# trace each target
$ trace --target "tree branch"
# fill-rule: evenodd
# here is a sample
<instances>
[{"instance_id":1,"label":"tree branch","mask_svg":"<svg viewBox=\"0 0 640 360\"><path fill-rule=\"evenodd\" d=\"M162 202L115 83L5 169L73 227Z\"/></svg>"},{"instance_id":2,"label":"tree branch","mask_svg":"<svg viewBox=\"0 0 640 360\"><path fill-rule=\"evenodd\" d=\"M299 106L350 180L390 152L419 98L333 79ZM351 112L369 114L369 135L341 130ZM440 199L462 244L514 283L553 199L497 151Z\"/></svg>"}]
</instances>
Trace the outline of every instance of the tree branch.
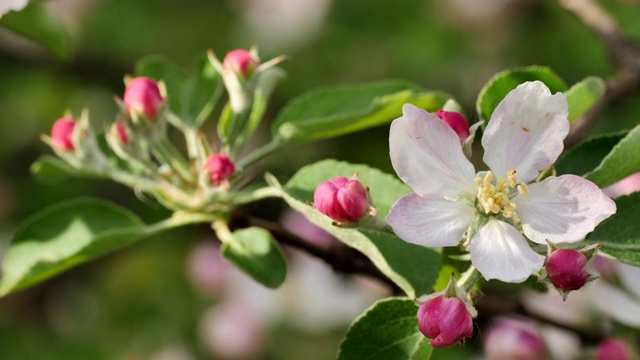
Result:
<instances>
[{"instance_id":1,"label":"tree branch","mask_svg":"<svg viewBox=\"0 0 640 360\"><path fill-rule=\"evenodd\" d=\"M558 0L561 6L575 15L598 36L606 48L617 69L616 75L606 82L606 90L605 94L594 107L574 122L565 141L565 147L570 147L574 145L585 137L598 114L608 105L635 92L640 91L640 44L624 34L615 19L608 14L595 0Z\"/></svg>"},{"instance_id":2,"label":"tree branch","mask_svg":"<svg viewBox=\"0 0 640 360\"><path fill-rule=\"evenodd\" d=\"M278 242L300 249L324 261L328 264L337 272L348 274L361 274L378 280L387 285L391 288L393 293L401 293L401 290L372 263L370 259L358 251L343 244L337 241L332 247L325 248L308 241L288 231L278 223L266 220L246 214L234 216L232 227L258 226L267 230L275 237Z\"/></svg>"}]
</instances>

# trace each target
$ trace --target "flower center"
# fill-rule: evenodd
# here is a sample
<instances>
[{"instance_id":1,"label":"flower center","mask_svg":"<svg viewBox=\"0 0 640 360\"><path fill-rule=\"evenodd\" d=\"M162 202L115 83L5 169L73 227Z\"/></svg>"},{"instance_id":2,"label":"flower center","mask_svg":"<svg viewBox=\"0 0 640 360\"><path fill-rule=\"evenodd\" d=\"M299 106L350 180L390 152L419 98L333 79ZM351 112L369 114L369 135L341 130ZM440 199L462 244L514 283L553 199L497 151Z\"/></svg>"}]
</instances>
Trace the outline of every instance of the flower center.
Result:
<instances>
[{"instance_id":1,"label":"flower center","mask_svg":"<svg viewBox=\"0 0 640 360\"><path fill-rule=\"evenodd\" d=\"M514 195L511 190L515 190L523 196L528 198L528 189L525 183L517 183L516 175L516 170L512 169L507 174L506 180L499 176L494 185L494 177L491 171L487 172L484 178L479 176L475 178L474 182L479 186L477 196L480 204L488 215L490 213L496 214L501 213L506 218L512 218L517 204L510 201L510 194Z\"/></svg>"}]
</instances>

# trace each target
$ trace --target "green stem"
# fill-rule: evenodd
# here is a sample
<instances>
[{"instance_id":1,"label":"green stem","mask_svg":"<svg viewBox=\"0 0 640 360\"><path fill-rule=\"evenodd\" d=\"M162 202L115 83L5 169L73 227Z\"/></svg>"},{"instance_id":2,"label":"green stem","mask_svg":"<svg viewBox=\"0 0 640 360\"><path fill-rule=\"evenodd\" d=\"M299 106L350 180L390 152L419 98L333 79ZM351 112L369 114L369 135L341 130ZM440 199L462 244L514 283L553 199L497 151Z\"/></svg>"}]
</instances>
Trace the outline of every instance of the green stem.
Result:
<instances>
[{"instance_id":1,"label":"green stem","mask_svg":"<svg viewBox=\"0 0 640 360\"><path fill-rule=\"evenodd\" d=\"M216 217L206 214L195 214L175 212L173 216L165 220L158 222L147 227L146 230L149 234L151 234L173 228L191 224L200 223L206 223L214 221Z\"/></svg>"},{"instance_id":2,"label":"green stem","mask_svg":"<svg viewBox=\"0 0 640 360\"><path fill-rule=\"evenodd\" d=\"M195 183L197 180L183 156L167 139L162 139L151 144L151 145L155 155L164 163L168 165L171 169L187 183Z\"/></svg>"},{"instance_id":3,"label":"green stem","mask_svg":"<svg viewBox=\"0 0 640 360\"><path fill-rule=\"evenodd\" d=\"M157 182L124 172L112 168L109 172L104 172L103 175L110 178L115 181L123 184L135 189L137 188L142 190L150 194L157 186Z\"/></svg>"},{"instance_id":4,"label":"green stem","mask_svg":"<svg viewBox=\"0 0 640 360\"><path fill-rule=\"evenodd\" d=\"M199 160L198 141L198 130L190 128L183 131L187 148L189 159L197 161Z\"/></svg>"},{"instance_id":5,"label":"green stem","mask_svg":"<svg viewBox=\"0 0 640 360\"><path fill-rule=\"evenodd\" d=\"M228 223L224 220L216 219L218 220L213 221L212 226L213 229L218 237L222 243L227 243L233 240L233 236L228 226Z\"/></svg>"},{"instance_id":6,"label":"green stem","mask_svg":"<svg viewBox=\"0 0 640 360\"><path fill-rule=\"evenodd\" d=\"M241 168L245 168L254 163L276 152L282 148L284 144L274 138L273 140L262 147L254 151L244 158L239 161L238 164Z\"/></svg>"},{"instance_id":7,"label":"green stem","mask_svg":"<svg viewBox=\"0 0 640 360\"><path fill-rule=\"evenodd\" d=\"M477 281L481 278L481 275L477 269L472 265L461 275L461 276L457 283L459 287L465 290L465 292L469 292L473 287Z\"/></svg>"},{"instance_id":8,"label":"green stem","mask_svg":"<svg viewBox=\"0 0 640 360\"><path fill-rule=\"evenodd\" d=\"M240 205L260 200L265 198L274 197L281 197L281 192L277 189L269 186L250 191L246 191L240 192L234 195L233 199L234 205Z\"/></svg>"}]
</instances>

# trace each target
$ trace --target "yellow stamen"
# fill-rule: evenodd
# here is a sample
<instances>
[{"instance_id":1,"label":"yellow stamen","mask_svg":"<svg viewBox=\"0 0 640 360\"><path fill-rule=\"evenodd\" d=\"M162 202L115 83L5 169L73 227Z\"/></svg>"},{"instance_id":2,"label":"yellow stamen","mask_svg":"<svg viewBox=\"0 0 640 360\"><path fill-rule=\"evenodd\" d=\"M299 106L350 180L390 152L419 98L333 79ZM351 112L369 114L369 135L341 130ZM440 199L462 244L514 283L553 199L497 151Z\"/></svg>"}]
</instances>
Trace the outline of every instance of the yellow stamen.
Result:
<instances>
[{"instance_id":1,"label":"yellow stamen","mask_svg":"<svg viewBox=\"0 0 640 360\"><path fill-rule=\"evenodd\" d=\"M527 199L529 196L528 186L524 183L522 183L517 186L517 188L518 192Z\"/></svg>"},{"instance_id":2,"label":"yellow stamen","mask_svg":"<svg viewBox=\"0 0 640 360\"><path fill-rule=\"evenodd\" d=\"M517 181L515 176L516 172L516 170L515 169L511 169L507 174L508 181L511 188L516 188Z\"/></svg>"},{"instance_id":3,"label":"yellow stamen","mask_svg":"<svg viewBox=\"0 0 640 360\"><path fill-rule=\"evenodd\" d=\"M509 200L509 196L510 188L514 189L517 188L519 192L527 192L526 184L517 185L517 180L515 176L516 169L508 171L506 180L500 177L497 180L495 186L492 182L494 178L492 171L487 172L484 178L478 177L474 178L474 183L479 185L477 195L479 203L487 214L491 213L496 214L501 213L505 218L509 218L513 217L516 205Z\"/></svg>"}]
</instances>

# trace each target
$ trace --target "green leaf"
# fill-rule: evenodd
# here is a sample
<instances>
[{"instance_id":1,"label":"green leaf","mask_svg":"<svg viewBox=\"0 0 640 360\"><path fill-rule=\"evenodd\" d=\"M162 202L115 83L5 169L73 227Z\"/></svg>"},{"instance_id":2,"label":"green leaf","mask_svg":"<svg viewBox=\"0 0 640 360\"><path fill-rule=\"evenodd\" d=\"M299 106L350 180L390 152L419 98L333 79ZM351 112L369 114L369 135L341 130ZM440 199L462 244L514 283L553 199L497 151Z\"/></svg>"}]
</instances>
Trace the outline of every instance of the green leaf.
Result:
<instances>
[{"instance_id":1,"label":"green leaf","mask_svg":"<svg viewBox=\"0 0 640 360\"><path fill-rule=\"evenodd\" d=\"M272 131L275 138L284 143L296 143L333 137L388 123L402 114L402 104L411 103L429 111L439 110L450 97L442 92L424 92L412 85L403 82L393 81L357 85L336 86L313 91L292 100L277 116L272 127Z\"/></svg>"},{"instance_id":2,"label":"green leaf","mask_svg":"<svg viewBox=\"0 0 640 360\"><path fill-rule=\"evenodd\" d=\"M286 263L280 249L275 240L269 232L261 228L253 227L234 231L232 236L229 240L224 242L221 249L222 256L244 271L257 281L270 288L277 288L284 282L286 275Z\"/></svg>"},{"instance_id":3,"label":"green leaf","mask_svg":"<svg viewBox=\"0 0 640 360\"><path fill-rule=\"evenodd\" d=\"M222 92L221 82L218 74L205 56L197 59L194 73L190 77L178 67L162 56L149 56L136 63L135 76L146 76L165 83L170 110L191 128L199 128L209 116Z\"/></svg>"},{"instance_id":4,"label":"green leaf","mask_svg":"<svg viewBox=\"0 0 640 360\"><path fill-rule=\"evenodd\" d=\"M77 265L93 260L106 254L130 245L146 236L175 227L198 222L211 222L211 217L195 215L185 215L163 221L147 227L132 213L109 202L96 199L81 198L60 203L49 207L32 216L23 223L16 232L2 262L2 278L0 282L0 296L23 289L41 282Z\"/></svg>"},{"instance_id":5,"label":"green leaf","mask_svg":"<svg viewBox=\"0 0 640 360\"><path fill-rule=\"evenodd\" d=\"M558 174L574 174L582 176L590 172L599 166L603 159L610 153L613 148L627 133L627 131L613 133L595 136L583 141L569 150L559 158L555 166Z\"/></svg>"},{"instance_id":6,"label":"green leaf","mask_svg":"<svg viewBox=\"0 0 640 360\"><path fill-rule=\"evenodd\" d=\"M43 183L56 183L66 179L67 175L72 175L77 177L94 178L101 178L103 176L96 172L86 169L77 169L70 165L62 159L49 155L42 155L31 165L30 169L32 173L37 179Z\"/></svg>"},{"instance_id":7,"label":"green leaf","mask_svg":"<svg viewBox=\"0 0 640 360\"><path fill-rule=\"evenodd\" d=\"M66 59L70 56L71 49L70 40L66 30L58 19L49 11L44 2L38 1L32 1L22 10L17 12L12 11L0 17L0 25L5 27L40 44L46 48L59 58Z\"/></svg>"},{"instance_id":8,"label":"green leaf","mask_svg":"<svg viewBox=\"0 0 640 360\"><path fill-rule=\"evenodd\" d=\"M640 147L640 124L626 134L624 138L620 140L604 158L600 164L592 171L586 174L585 178L593 182L600 187L605 187L637 172L640 171L640 154L638 150Z\"/></svg>"},{"instance_id":9,"label":"green leaf","mask_svg":"<svg viewBox=\"0 0 640 360\"><path fill-rule=\"evenodd\" d=\"M303 168L282 188L274 177L267 177L267 181L274 187L280 190L283 198L290 206L302 214L313 223L330 233L347 245L363 253L391 280L396 284L410 297L414 297L431 292L437 278L441 261L440 254L434 249L407 243L391 233L374 230L340 227L332 225L332 220L306 203L313 200L313 194L317 185L321 182L337 176L349 177L358 172L358 179L366 186L370 188L370 194L380 217L384 219L392 204L400 197L408 193L410 189L394 177L364 165L355 165L333 160L326 160Z\"/></svg>"},{"instance_id":10,"label":"green leaf","mask_svg":"<svg viewBox=\"0 0 640 360\"><path fill-rule=\"evenodd\" d=\"M476 106L481 120L489 121L494 110L509 92L524 82L537 80L541 81L547 85L552 93L561 92L566 90L566 85L563 80L550 69L546 67L538 66L531 66L529 67L517 68L504 71L497 74L489 80L489 82L484 86L479 95Z\"/></svg>"},{"instance_id":11,"label":"green leaf","mask_svg":"<svg viewBox=\"0 0 640 360\"><path fill-rule=\"evenodd\" d=\"M143 223L132 213L104 201L88 199L78 199L54 205L34 215L21 225L14 236L3 262L3 276L0 282L0 295L22 289L51 277L71 267L132 243L144 233Z\"/></svg>"},{"instance_id":12,"label":"green leaf","mask_svg":"<svg viewBox=\"0 0 640 360\"><path fill-rule=\"evenodd\" d=\"M564 93L567 99L569 112L568 118L570 122L574 121L595 105L598 100L604 95L606 88L606 84L600 77L591 76L575 84L568 90Z\"/></svg>"},{"instance_id":13,"label":"green leaf","mask_svg":"<svg viewBox=\"0 0 640 360\"><path fill-rule=\"evenodd\" d=\"M602 244L600 252L608 255L620 261L636 266L640 266L640 220L640 193L636 192L627 196L623 196L616 199L617 212L608 219L603 222L591 233L586 238L588 244Z\"/></svg>"},{"instance_id":14,"label":"green leaf","mask_svg":"<svg viewBox=\"0 0 640 360\"><path fill-rule=\"evenodd\" d=\"M416 316L418 308L412 300L399 298L390 298L378 301L371 307L352 324L341 344L338 355L338 360L354 360L358 359L377 360L400 360L415 359L428 360L431 356L432 348L428 345L428 341L419 330Z\"/></svg>"}]
</instances>

